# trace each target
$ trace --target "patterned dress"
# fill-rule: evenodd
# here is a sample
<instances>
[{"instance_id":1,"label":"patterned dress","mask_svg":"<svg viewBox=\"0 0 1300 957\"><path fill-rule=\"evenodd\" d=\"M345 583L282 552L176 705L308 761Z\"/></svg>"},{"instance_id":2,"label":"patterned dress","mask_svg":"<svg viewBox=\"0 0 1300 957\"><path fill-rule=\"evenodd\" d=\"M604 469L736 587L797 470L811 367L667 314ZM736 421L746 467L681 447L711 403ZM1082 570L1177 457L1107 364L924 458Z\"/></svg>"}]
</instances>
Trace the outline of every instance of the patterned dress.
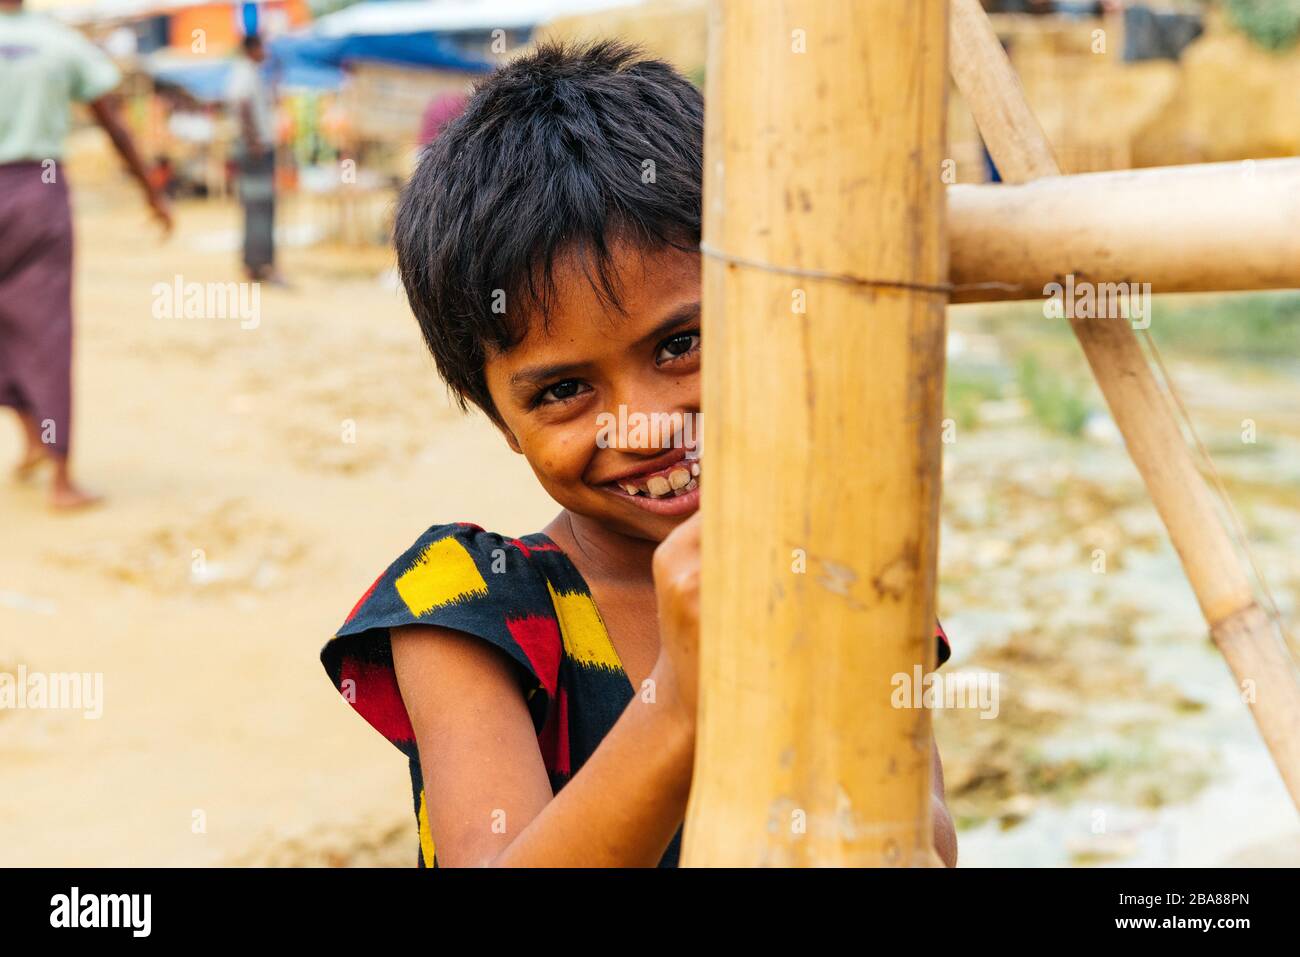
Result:
<instances>
[{"instance_id":1,"label":"patterned dress","mask_svg":"<svg viewBox=\"0 0 1300 957\"><path fill-rule=\"evenodd\" d=\"M358 713L408 758L419 838L418 867L437 866L416 742L393 668L388 629L417 623L443 627L478 637L499 649L517 665L552 789L557 793L590 757L635 694L584 579L566 555L543 533L512 539L463 523L431 527L369 587L334 638L323 647L320 658L333 684ZM660 861L661 868L677 866L681 835L680 828ZM947 639L940 627L937 631L939 663L949 658Z\"/></svg>"}]
</instances>

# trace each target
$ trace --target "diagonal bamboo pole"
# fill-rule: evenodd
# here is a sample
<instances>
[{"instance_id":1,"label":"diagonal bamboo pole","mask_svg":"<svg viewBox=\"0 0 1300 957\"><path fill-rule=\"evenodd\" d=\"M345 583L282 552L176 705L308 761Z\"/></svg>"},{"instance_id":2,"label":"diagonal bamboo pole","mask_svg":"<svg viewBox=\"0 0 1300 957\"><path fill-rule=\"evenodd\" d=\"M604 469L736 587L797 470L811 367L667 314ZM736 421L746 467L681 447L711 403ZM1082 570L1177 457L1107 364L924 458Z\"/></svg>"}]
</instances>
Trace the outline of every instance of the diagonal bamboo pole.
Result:
<instances>
[{"instance_id":1,"label":"diagonal bamboo pole","mask_svg":"<svg viewBox=\"0 0 1300 957\"><path fill-rule=\"evenodd\" d=\"M1170 405L1156 383L1138 341L1127 321L1075 318L1070 321L1120 432L1166 527L1216 642L1232 671L1293 801L1300 809L1300 689L1292 663L1263 610L1256 603L1251 585L1187 448ZM952 72L1005 182L1019 183L1060 173L1045 135L1027 104L1019 82L978 0L951 0Z\"/></svg>"},{"instance_id":2,"label":"diagonal bamboo pole","mask_svg":"<svg viewBox=\"0 0 1300 957\"><path fill-rule=\"evenodd\" d=\"M944 191L939 175L945 147L947 0L715 0L710 9L705 165L703 402L711 423L704 436L710 478L704 493L699 713L694 781L684 830L684 865L926 865L932 862L930 714L910 697L898 707L893 677L932 667L947 262L943 231Z\"/></svg>"}]
</instances>

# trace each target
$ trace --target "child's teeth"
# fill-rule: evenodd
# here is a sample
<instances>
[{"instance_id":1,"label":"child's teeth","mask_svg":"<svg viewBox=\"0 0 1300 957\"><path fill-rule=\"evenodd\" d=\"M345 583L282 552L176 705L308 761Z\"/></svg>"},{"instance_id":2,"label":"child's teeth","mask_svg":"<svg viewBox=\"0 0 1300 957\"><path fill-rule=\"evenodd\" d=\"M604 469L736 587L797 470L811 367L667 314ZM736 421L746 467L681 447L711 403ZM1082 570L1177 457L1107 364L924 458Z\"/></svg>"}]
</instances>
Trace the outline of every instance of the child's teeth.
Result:
<instances>
[{"instance_id":1,"label":"child's teeth","mask_svg":"<svg viewBox=\"0 0 1300 957\"><path fill-rule=\"evenodd\" d=\"M654 475L641 485L623 481L617 483L620 488L631 496L641 495L653 498L684 494L698 487L697 477L701 474L698 461L689 460L680 466L673 469L666 475Z\"/></svg>"},{"instance_id":2,"label":"child's teeth","mask_svg":"<svg viewBox=\"0 0 1300 957\"><path fill-rule=\"evenodd\" d=\"M691 479L687 484L680 488L674 490L673 495L676 496L681 496L686 494L698 487L698 483L695 479Z\"/></svg>"}]
</instances>

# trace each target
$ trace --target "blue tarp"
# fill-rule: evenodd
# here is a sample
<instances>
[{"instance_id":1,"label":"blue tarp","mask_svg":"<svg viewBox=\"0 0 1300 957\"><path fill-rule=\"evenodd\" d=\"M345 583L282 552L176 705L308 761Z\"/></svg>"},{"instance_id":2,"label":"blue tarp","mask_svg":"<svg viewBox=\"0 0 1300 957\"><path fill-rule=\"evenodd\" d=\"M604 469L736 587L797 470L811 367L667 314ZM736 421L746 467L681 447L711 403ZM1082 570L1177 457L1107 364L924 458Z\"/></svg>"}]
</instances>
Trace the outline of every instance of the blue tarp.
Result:
<instances>
[{"instance_id":1,"label":"blue tarp","mask_svg":"<svg viewBox=\"0 0 1300 957\"><path fill-rule=\"evenodd\" d=\"M225 99L232 63L229 59L200 61L188 63L171 63L149 66L148 71L155 80L179 87L201 102L218 102ZM335 67L319 66L308 63L284 64L275 81L283 87L317 89L338 89L342 79L342 71Z\"/></svg>"},{"instance_id":2,"label":"blue tarp","mask_svg":"<svg viewBox=\"0 0 1300 957\"><path fill-rule=\"evenodd\" d=\"M337 70L349 62L361 61L390 63L417 67L461 70L478 73L490 71L495 65L487 59L466 54L446 35L424 32L334 37L315 36L310 34L283 36L270 42L271 60L289 75L293 70L301 68Z\"/></svg>"},{"instance_id":3,"label":"blue tarp","mask_svg":"<svg viewBox=\"0 0 1300 957\"><path fill-rule=\"evenodd\" d=\"M487 73L496 65L486 58L468 52L455 42L455 34L426 30L415 32L350 33L339 36L326 36L311 26L302 31L271 39L268 44L268 67L281 87L337 89L343 80L343 68L351 62L379 62L420 68L461 70L473 73ZM230 60L217 61L165 62L151 65L148 70L156 79L181 87L198 100L210 102L223 100L229 77ZM482 40L479 48L486 49L488 31L472 30L461 32Z\"/></svg>"},{"instance_id":4,"label":"blue tarp","mask_svg":"<svg viewBox=\"0 0 1300 957\"><path fill-rule=\"evenodd\" d=\"M205 60L188 63L151 64L146 68L156 82L166 83L180 88L201 102L214 102L224 99L231 67L230 60Z\"/></svg>"}]
</instances>

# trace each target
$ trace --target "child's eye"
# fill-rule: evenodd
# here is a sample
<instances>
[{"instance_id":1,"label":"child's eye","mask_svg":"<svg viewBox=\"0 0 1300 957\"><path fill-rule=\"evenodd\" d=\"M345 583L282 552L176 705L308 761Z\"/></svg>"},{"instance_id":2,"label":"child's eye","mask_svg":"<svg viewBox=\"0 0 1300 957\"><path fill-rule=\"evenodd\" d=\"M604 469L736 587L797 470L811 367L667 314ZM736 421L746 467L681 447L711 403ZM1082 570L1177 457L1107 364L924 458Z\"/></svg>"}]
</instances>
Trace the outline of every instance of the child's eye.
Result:
<instances>
[{"instance_id":1,"label":"child's eye","mask_svg":"<svg viewBox=\"0 0 1300 957\"><path fill-rule=\"evenodd\" d=\"M545 388L538 393L533 403L534 407L541 405L566 401L580 395L589 388L579 380L564 380Z\"/></svg>"},{"instance_id":2,"label":"child's eye","mask_svg":"<svg viewBox=\"0 0 1300 957\"><path fill-rule=\"evenodd\" d=\"M700 334L695 330L687 333L677 334L661 343L656 359L658 363L670 362L688 355L700 349Z\"/></svg>"}]
</instances>

